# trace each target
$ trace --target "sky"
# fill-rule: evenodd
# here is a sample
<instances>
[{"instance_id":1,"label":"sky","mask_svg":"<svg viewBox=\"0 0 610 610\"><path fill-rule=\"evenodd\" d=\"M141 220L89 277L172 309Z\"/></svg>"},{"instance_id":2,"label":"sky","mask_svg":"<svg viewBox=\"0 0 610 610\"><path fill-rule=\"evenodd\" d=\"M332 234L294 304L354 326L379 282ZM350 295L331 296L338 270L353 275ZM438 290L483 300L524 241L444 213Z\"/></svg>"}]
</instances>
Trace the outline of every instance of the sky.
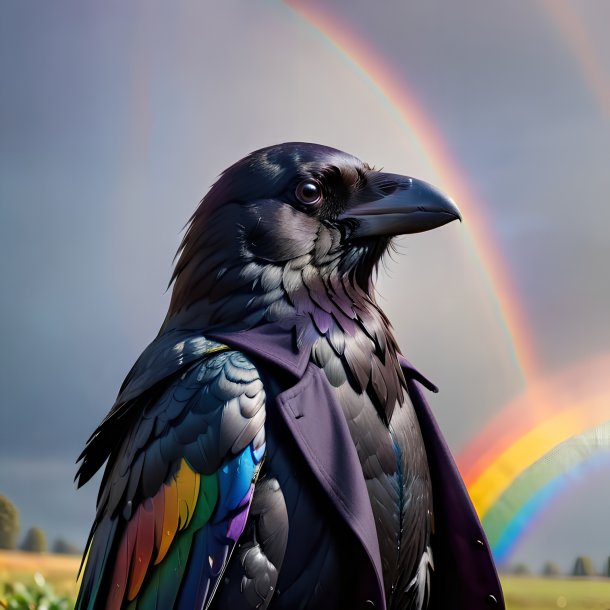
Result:
<instances>
[{"instance_id":1,"label":"sky","mask_svg":"<svg viewBox=\"0 0 610 610\"><path fill-rule=\"evenodd\" d=\"M339 23L353 44L347 51L303 15L305 2L227 0L223 2L36 2L25 0L0 7L0 272L4 282L0 304L0 389L0 490L20 508L23 529L41 525L51 539L62 536L82 546L93 516L97 481L76 492L72 482L76 459L88 437L110 407L125 373L159 328L168 302L167 284L184 224L219 172L252 150L283 141L310 140L343 149L374 165L435 182L456 199L465 219L429 233L402 238L379 278L380 301L392 321L404 354L442 389L429 400L451 447L458 455L492 418L535 383L610 351L610 239L608 235L610 178L610 45L604 25L610 20L610 6L602 0L490 3L483 0L408 2L403 1L309 0L309 12L321 7ZM567 569L577 554L591 555L599 568L610 554L607 524L610 494L602 472L585 473L534 522L510 559L537 568L551 558ZM434 152L434 137L413 116L401 115L401 103L353 58L374 56L434 129L468 194L462 202L452 190L455 184ZM509 285L508 299L526 320L518 335L531 348L535 365L523 371L497 291ZM504 286L494 274L491 259L498 258L509 280ZM588 385L586 366L581 368L583 396ZM492 249L481 246L481 231Z\"/></svg>"}]
</instances>

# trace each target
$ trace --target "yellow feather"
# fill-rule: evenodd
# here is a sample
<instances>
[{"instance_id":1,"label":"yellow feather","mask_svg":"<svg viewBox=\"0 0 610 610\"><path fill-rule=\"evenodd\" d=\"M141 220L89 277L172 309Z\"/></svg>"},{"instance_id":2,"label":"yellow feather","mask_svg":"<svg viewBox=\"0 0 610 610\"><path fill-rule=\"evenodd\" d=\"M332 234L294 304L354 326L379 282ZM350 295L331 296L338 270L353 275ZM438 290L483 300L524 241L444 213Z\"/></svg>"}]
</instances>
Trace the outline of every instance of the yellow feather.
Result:
<instances>
[{"instance_id":1,"label":"yellow feather","mask_svg":"<svg viewBox=\"0 0 610 610\"><path fill-rule=\"evenodd\" d=\"M160 535L160 543L155 565L159 564L165 556L173 540L178 527L179 516L177 484L173 480L170 484L164 485L162 489L159 493L164 493L164 501L162 527Z\"/></svg>"},{"instance_id":2,"label":"yellow feather","mask_svg":"<svg viewBox=\"0 0 610 610\"><path fill-rule=\"evenodd\" d=\"M185 529L188 525L193 516L199 493L200 479L200 475L194 472L184 459L176 476L176 482L178 494L179 520L179 529Z\"/></svg>"}]
</instances>

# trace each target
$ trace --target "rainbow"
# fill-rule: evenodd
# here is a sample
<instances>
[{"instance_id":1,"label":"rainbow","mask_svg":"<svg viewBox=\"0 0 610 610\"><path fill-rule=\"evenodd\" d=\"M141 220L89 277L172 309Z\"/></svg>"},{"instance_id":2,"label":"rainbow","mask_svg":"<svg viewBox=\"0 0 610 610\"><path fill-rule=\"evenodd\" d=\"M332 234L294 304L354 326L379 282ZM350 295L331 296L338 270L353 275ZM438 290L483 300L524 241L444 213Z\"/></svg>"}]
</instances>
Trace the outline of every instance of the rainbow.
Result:
<instances>
[{"instance_id":1,"label":"rainbow","mask_svg":"<svg viewBox=\"0 0 610 610\"><path fill-rule=\"evenodd\" d=\"M386 101L405 132L414 134L429 163L439 176L443 187L454 196L462 208L481 269L491 289L498 318L502 321L514 351L515 361L526 383L526 391L513 401L474 438L457 459L476 508L488 533L497 558L503 561L538 513L585 468L598 464L608 444L592 442L610 419L610 394L600 381L607 379L610 373L610 355L603 355L547 380L539 381L536 353L508 271L495 244L482 205L462 177L463 173L454 161L435 128L402 80L400 73L369 44L350 31L346 24L327 7L300 0L284 0L286 4L301 18L316 29ZM610 116L610 83L601 69L582 26L564 0L542 0L551 19L566 38L603 110Z\"/></svg>"},{"instance_id":2,"label":"rainbow","mask_svg":"<svg viewBox=\"0 0 610 610\"><path fill-rule=\"evenodd\" d=\"M578 475L582 475L586 464L597 465L602 458L597 454L610 451L610 393L607 382L610 375L610 354L601 354L535 385L526 393L513 401L480 432L477 436L456 458L474 505L481 518L497 560L505 561L518 540L526 531L529 523ZM547 401L549 396L555 397L552 402Z\"/></svg>"},{"instance_id":3,"label":"rainbow","mask_svg":"<svg viewBox=\"0 0 610 610\"><path fill-rule=\"evenodd\" d=\"M581 434L574 436L559 444L521 473L483 516L482 522L497 561L505 564L516 544L526 531L531 528L537 516L563 491L589 471L610 466L610 421ZM610 392L606 397L606 405L610 405Z\"/></svg>"},{"instance_id":4,"label":"rainbow","mask_svg":"<svg viewBox=\"0 0 610 610\"><path fill-rule=\"evenodd\" d=\"M535 385L527 392L513 401L480 432L457 457L457 462L478 513L483 516L505 491L516 477L530 465L544 456L556 446L575 435L583 433L610 420L610 395L607 384L610 373L610 354L602 354ZM549 396L555 397L551 403L546 400Z\"/></svg>"},{"instance_id":5,"label":"rainbow","mask_svg":"<svg viewBox=\"0 0 610 610\"><path fill-rule=\"evenodd\" d=\"M607 70L600 61L591 41L591 37L587 32L581 19L570 3L563 0L541 0L545 10L564 41L568 44L573 55L577 62L584 80L590 89L602 112L606 118L610 120L610 81Z\"/></svg>"},{"instance_id":6,"label":"rainbow","mask_svg":"<svg viewBox=\"0 0 610 610\"><path fill-rule=\"evenodd\" d=\"M492 242L492 232L485 216L485 205L476 203L478 199L471 188L462 177L463 173L454 161L433 124L426 116L412 93L403 83L400 75L375 49L352 33L341 20L325 7L295 0L285 0L285 4L323 35L328 42L355 68L366 82L382 95L398 119L402 128L415 135L430 165L438 175L442 185L459 204L464 213L465 223L477 253L477 260L487 284L491 286L490 295L495 305L496 314L504 329L513 348L515 365L526 382L536 377L537 366L534 346L529 339L532 335L526 323L509 274L496 245Z\"/></svg>"}]
</instances>

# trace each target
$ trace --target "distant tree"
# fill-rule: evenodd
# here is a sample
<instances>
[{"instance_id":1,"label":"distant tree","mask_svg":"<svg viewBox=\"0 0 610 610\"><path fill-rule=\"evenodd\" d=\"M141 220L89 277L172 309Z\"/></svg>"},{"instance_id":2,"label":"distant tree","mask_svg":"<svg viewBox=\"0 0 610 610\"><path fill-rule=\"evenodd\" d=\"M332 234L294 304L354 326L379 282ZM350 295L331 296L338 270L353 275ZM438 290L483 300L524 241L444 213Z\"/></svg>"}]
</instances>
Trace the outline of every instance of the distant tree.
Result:
<instances>
[{"instance_id":1,"label":"distant tree","mask_svg":"<svg viewBox=\"0 0 610 610\"><path fill-rule=\"evenodd\" d=\"M548 561L545 565L542 572L544 576L550 577L554 577L562 575L562 571L558 564L552 561Z\"/></svg>"},{"instance_id":2,"label":"distant tree","mask_svg":"<svg viewBox=\"0 0 610 610\"><path fill-rule=\"evenodd\" d=\"M513 574L518 575L527 575L531 573L530 569L528 565L524 563L519 563L515 565L514 565L511 571Z\"/></svg>"},{"instance_id":3,"label":"distant tree","mask_svg":"<svg viewBox=\"0 0 610 610\"><path fill-rule=\"evenodd\" d=\"M579 556L575 562L573 573L574 576L595 576L596 574L591 558L586 556Z\"/></svg>"},{"instance_id":4,"label":"distant tree","mask_svg":"<svg viewBox=\"0 0 610 610\"><path fill-rule=\"evenodd\" d=\"M73 555L82 555L82 549L75 545L69 542L62 538L58 538L53 544L52 549L53 552L58 554Z\"/></svg>"},{"instance_id":5,"label":"distant tree","mask_svg":"<svg viewBox=\"0 0 610 610\"><path fill-rule=\"evenodd\" d=\"M42 529L38 527L34 527L29 529L21 545L21 550L29 552L46 552L48 548L46 537Z\"/></svg>"},{"instance_id":6,"label":"distant tree","mask_svg":"<svg viewBox=\"0 0 610 610\"><path fill-rule=\"evenodd\" d=\"M610 556L608 559L607 565L606 576L610 577Z\"/></svg>"},{"instance_id":7,"label":"distant tree","mask_svg":"<svg viewBox=\"0 0 610 610\"><path fill-rule=\"evenodd\" d=\"M19 522L19 515L18 511L11 501L4 496L0 495L0 549L15 549L17 545L17 539L20 527Z\"/></svg>"}]
</instances>

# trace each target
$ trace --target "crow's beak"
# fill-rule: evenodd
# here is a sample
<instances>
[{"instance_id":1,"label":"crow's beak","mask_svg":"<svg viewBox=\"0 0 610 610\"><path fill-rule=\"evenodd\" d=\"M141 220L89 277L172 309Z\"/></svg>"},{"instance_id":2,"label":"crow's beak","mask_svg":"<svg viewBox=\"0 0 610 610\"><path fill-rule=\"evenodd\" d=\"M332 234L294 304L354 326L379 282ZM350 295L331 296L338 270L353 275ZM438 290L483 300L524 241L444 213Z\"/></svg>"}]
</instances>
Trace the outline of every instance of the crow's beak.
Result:
<instances>
[{"instance_id":1,"label":"crow's beak","mask_svg":"<svg viewBox=\"0 0 610 610\"><path fill-rule=\"evenodd\" d=\"M399 175L378 173L371 179L370 190L377 193L381 196L371 201L368 196L366 202L356 203L343 213L340 219L353 219L355 226L352 237L392 236L427 231L441 226L455 220L461 220L461 215L455 203L433 186L423 181Z\"/></svg>"}]
</instances>

